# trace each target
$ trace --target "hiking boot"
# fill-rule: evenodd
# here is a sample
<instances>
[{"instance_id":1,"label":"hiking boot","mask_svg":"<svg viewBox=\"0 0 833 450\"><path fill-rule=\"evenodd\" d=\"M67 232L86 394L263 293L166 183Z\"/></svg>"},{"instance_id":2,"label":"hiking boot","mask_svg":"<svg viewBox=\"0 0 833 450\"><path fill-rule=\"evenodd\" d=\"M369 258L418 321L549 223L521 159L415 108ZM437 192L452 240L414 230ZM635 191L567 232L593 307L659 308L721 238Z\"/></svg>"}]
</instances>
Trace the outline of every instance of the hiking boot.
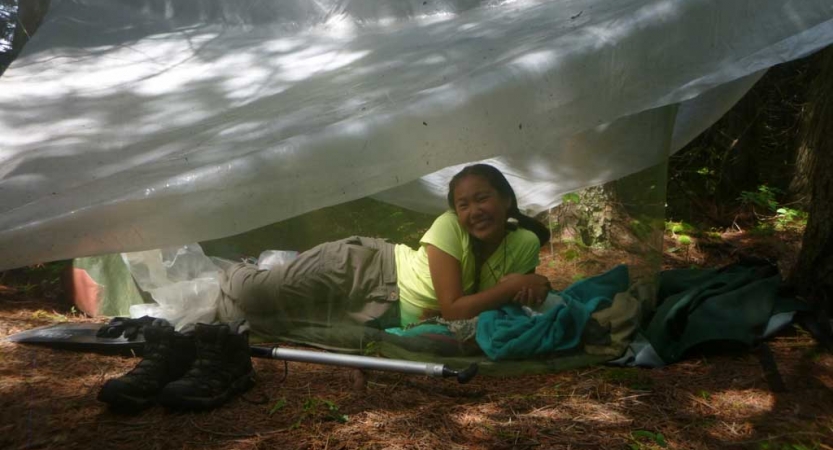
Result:
<instances>
[{"instance_id":1,"label":"hiking boot","mask_svg":"<svg viewBox=\"0 0 833 450\"><path fill-rule=\"evenodd\" d=\"M172 382L163 388L158 397L158 401L165 406L176 409L210 409L222 405L236 395L246 391L254 385L254 371L252 366L248 342L249 334L239 323L214 325L196 324L195 332L197 357L189 371L178 380Z\"/></svg>"},{"instance_id":2,"label":"hiking boot","mask_svg":"<svg viewBox=\"0 0 833 450\"><path fill-rule=\"evenodd\" d=\"M145 341L142 360L128 373L120 377L108 380L97 395L98 400L107 403L113 408L127 412L138 411L153 404L158 394L165 385L185 374L192 365L196 357L195 338L176 332L165 320L142 327Z\"/></svg>"}]
</instances>

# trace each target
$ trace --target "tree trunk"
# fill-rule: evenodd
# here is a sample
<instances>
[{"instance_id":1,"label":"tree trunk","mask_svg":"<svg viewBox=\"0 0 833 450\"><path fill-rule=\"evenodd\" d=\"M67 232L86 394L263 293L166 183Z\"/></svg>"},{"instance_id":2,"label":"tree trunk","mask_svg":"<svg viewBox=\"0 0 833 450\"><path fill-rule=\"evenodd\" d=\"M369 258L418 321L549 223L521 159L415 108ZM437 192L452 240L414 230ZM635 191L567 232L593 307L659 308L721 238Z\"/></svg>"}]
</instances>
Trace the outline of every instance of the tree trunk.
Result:
<instances>
[{"instance_id":1,"label":"tree trunk","mask_svg":"<svg viewBox=\"0 0 833 450\"><path fill-rule=\"evenodd\" d=\"M810 101L807 108L805 142L807 150L811 188L811 197L808 222L805 232L798 262L789 280L801 296L828 311L833 311L833 136L829 133L833 132L833 47L829 47L816 56L819 69L811 87Z\"/></svg>"},{"instance_id":2,"label":"tree trunk","mask_svg":"<svg viewBox=\"0 0 833 450\"><path fill-rule=\"evenodd\" d=\"M571 194L565 194L563 203L553 210L552 218L557 225L553 231L554 237L563 241L573 241L587 247L602 244L613 218L613 207L612 192L603 186L597 186L584 189Z\"/></svg>"},{"instance_id":3,"label":"tree trunk","mask_svg":"<svg viewBox=\"0 0 833 450\"><path fill-rule=\"evenodd\" d=\"M591 248L615 248L634 254L646 255L652 253L661 252L662 233L664 229L664 189L655 192L655 187L664 185L665 179L656 179L656 170L652 168L640 173L600 186L591 187L564 196L562 204L553 209L549 218L554 240L562 242L573 242L582 247ZM668 170L664 164L662 170Z\"/></svg>"},{"instance_id":4,"label":"tree trunk","mask_svg":"<svg viewBox=\"0 0 833 450\"><path fill-rule=\"evenodd\" d=\"M41 24L49 8L51 0L32 0L28 1L16 0L0 0L0 5L4 14L0 14L0 19L9 21L0 28L0 39L9 40L10 48L6 49L0 48L0 76L6 70Z\"/></svg>"}]
</instances>

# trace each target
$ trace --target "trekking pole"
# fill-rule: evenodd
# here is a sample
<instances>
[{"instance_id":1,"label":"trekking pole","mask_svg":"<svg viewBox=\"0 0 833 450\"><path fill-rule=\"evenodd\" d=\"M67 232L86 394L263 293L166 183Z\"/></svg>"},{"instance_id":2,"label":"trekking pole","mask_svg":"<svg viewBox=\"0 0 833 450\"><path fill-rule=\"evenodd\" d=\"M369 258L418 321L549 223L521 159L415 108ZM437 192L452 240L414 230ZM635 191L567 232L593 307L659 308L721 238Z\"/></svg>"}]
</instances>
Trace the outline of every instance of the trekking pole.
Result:
<instances>
[{"instance_id":1,"label":"trekking pole","mask_svg":"<svg viewBox=\"0 0 833 450\"><path fill-rule=\"evenodd\" d=\"M251 356L259 358L276 359L281 360L358 368L363 369L397 372L420 375L426 375L430 377L456 377L460 384L468 383L478 372L478 367L476 363L472 363L468 368L461 370L453 370L441 364L352 355L301 350L276 347L264 347L252 346L251 351Z\"/></svg>"}]
</instances>

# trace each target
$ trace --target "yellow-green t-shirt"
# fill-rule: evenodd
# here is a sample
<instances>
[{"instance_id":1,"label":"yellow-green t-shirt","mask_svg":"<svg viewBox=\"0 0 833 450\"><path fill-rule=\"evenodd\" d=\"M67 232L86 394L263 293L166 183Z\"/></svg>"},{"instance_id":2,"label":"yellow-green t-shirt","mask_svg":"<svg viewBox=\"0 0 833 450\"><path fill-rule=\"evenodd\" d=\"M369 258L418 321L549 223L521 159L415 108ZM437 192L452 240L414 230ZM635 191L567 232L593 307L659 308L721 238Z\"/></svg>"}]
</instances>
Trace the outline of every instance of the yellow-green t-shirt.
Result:
<instances>
[{"instance_id":1,"label":"yellow-green t-shirt","mask_svg":"<svg viewBox=\"0 0 833 450\"><path fill-rule=\"evenodd\" d=\"M439 310L439 305L430 274L426 249L426 245L432 245L457 259L461 264L464 294L472 294L474 290L474 282L475 258L471 249L470 241L471 237L459 223L457 216L453 211L448 211L438 217L420 241L420 247L415 250L401 243L395 247L395 255L400 302L401 322L403 326L425 320L424 314ZM480 291L493 287L504 275L512 273L529 273L537 267L540 244L536 235L528 230L520 228L510 232L481 268Z\"/></svg>"}]
</instances>

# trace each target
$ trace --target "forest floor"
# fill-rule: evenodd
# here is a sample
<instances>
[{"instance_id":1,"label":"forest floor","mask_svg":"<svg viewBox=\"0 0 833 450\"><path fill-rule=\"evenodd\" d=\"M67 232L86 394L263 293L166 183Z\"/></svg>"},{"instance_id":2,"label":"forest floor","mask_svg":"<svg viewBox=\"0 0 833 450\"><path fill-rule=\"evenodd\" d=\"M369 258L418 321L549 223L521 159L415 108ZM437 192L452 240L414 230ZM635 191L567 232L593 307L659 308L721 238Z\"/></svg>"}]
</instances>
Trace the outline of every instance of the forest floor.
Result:
<instances>
[{"instance_id":1,"label":"forest floor","mask_svg":"<svg viewBox=\"0 0 833 450\"><path fill-rule=\"evenodd\" d=\"M198 413L174 413L155 407L136 415L116 415L95 399L104 381L128 371L139 359L70 352L0 341L0 449L187 449L196 448L229 449L285 448L292 449L400 448L421 449L585 448L676 449L749 448L760 449L833 449L833 355L821 351L807 334L797 329L788 331L769 342L787 389L783 392L770 391L758 358L752 352L702 355L657 370L595 366L551 374L505 378L480 376L465 385L423 377L377 372L358 375L356 370L292 362L286 375L281 361L254 360L259 382L250 392L213 411ZM53 275L36 279L18 272L0 276L0 338L32 328L59 322L105 322L84 316L60 300L60 284ZM668 242L663 268L718 267L748 256L776 261L784 271L794 264L800 242L800 232L756 235L736 231L686 246L683 251ZM624 258L605 249L582 255L581 263L566 262L544 250L540 270L561 288L586 273L599 272Z\"/></svg>"}]
</instances>

